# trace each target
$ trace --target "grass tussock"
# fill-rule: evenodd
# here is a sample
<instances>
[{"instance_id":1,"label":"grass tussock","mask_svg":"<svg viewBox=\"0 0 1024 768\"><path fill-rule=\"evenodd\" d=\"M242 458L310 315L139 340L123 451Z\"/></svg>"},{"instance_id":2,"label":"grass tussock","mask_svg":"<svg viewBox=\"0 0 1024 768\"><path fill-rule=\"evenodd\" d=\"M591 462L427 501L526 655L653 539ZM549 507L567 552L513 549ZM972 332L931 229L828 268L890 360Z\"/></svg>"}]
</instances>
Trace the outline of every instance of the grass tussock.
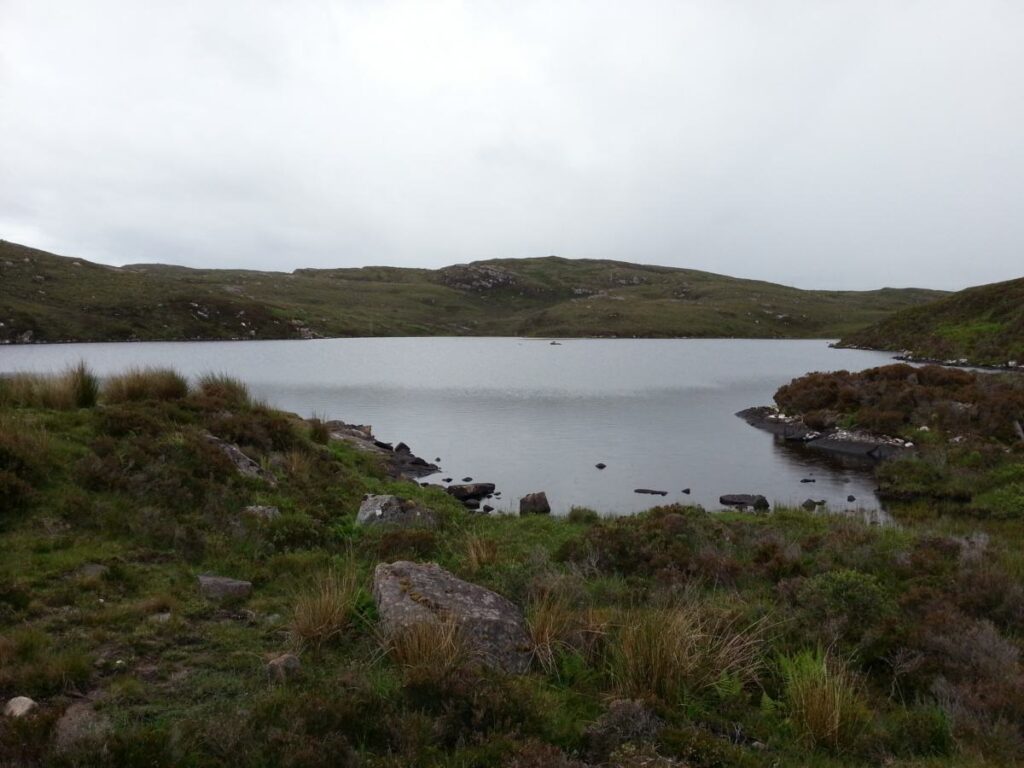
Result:
<instances>
[{"instance_id":1,"label":"grass tussock","mask_svg":"<svg viewBox=\"0 0 1024 768\"><path fill-rule=\"evenodd\" d=\"M298 648L308 648L316 652L342 634L351 624L360 593L360 586L354 561L350 561L339 571L331 571L317 579L310 589L300 594L296 599L290 629L290 633L293 645Z\"/></svg>"},{"instance_id":2,"label":"grass tussock","mask_svg":"<svg viewBox=\"0 0 1024 768\"><path fill-rule=\"evenodd\" d=\"M321 445L327 445L330 441L330 430L324 418L318 415L314 415L308 420L309 430L309 437L312 442Z\"/></svg>"},{"instance_id":3,"label":"grass tussock","mask_svg":"<svg viewBox=\"0 0 1024 768\"><path fill-rule=\"evenodd\" d=\"M246 384L225 374L210 373L201 376L196 385L196 394L204 400L214 402L221 407L247 407L252 405L252 400L250 392Z\"/></svg>"},{"instance_id":4,"label":"grass tussock","mask_svg":"<svg viewBox=\"0 0 1024 768\"><path fill-rule=\"evenodd\" d=\"M0 406L27 408L40 408L58 410L70 410L96 406L100 388L98 379L88 368L84 362L80 362L57 375L23 373L0 377Z\"/></svg>"},{"instance_id":5,"label":"grass tussock","mask_svg":"<svg viewBox=\"0 0 1024 768\"><path fill-rule=\"evenodd\" d=\"M561 595L547 592L531 604L527 612L527 621L530 634L534 659L546 673L551 674L556 668L559 654L573 648L579 642L581 629L578 614Z\"/></svg>"},{"instance_id":6,"label":"grass tussock","mask_svg":"<svg viewBox=\"0 0 1024 768\"><path fill-rule=\"evenodd\" d=\"M466 564L469 571L474 574L486 567L495 563L498 558L498 548L494 540L475 535L469 535L466 540Z\"/></svg>"},{"instance_id":7,"label":"grass tussock","mask_svg":"<svg viewBox=\"0 0 1024 768\"><path fill-rule=\"evenodd\" d=\"M860 695L858 679L841 660L819 649L815 651L806 651L780 659L780 669L783 680L783 693L790 723L802 741L812 748L820 747L836 753L848 750L862 733L868 723L869 713Z\"/></svg>"},{"instance_id":8,"label":"grass tussock","mask_svg":"<svg viewBox=\"0 0 1024 768\"><path fill-rule=\"evenodd\" d=\"M381 644L392 660L402 671L407 685L420 686L430 685L437 686L444 685L472 662L474 654L464 631L453 618L448 617L441 620L420 622L392 631L381 637Z\"/></svg>"},{"instance_id":9,"label":"grass tussock","mask_svg":"<svg viewBox=\"0 0 1024 768\"><path fill-rule=\"evenodd\" d=\"M103 399L109 403L135 402L150 400L166 401L183 399L188 393L188 383L182 375L172 369L152 368L132 368L122 374L113 376L106 380L102 389Z\"/></svg>"},{"instance_id":10,"label":"grass tussock","mask_svg":"<svg viewBox=\"0 0 1024 768\"><path fill-rule=\"evenodd\" d=\"M622 693L636 697L654 695L666 701L676 701L686 693L700 693L727 679L742 687L756 681L763 665L762 652L767 633L767 625L763 620L747 624L711 612L699 603L694 602L665 609L633 609L623 616L612 654L612 677Z\"/></svg>"}]
</instances>

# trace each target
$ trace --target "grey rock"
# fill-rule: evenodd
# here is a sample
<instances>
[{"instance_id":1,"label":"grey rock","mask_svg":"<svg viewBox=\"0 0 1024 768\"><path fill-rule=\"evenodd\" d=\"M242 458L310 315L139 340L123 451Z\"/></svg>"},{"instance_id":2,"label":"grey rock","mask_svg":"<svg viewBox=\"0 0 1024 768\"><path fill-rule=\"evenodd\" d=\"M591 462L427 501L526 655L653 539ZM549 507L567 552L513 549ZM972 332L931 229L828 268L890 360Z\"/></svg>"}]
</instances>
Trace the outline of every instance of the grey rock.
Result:
<instances>
[{"instance_id":1,"label":"grey rock","mask_svg":"<svg viewBox=\"0 0 1024 768\"><path fill-rule=\"evenodd\" d=\"M278 518L281 514L280 510L277 506L251 505L242 509L242 514L251 518L262 521L270 521Z\"/></svg>"},{"instance_id":2,"label":"grey rock","mask_svg":"<svg viewBox=\"0 0 1024 768\"><path fill-rule=\"evenodd\" d=\"M282 683L297 677L301 672L302 667L300 659L295 654L289 653L285 653L269 661L266 666L266 671L269 679L274 682Z\"/></svg>"},{"instance_id":3,"label":"grey rock","mask_svg":"<svg viewBox=\"0 0 1024 768\"><path fill-rule=\"evenodd\" d=\"M109 573L109 567L96 563L86 563L81 566L78 571L78 575L82 578L91 581L101 579Z\"/></svg>"},{"instance_id":4,"label":"grey rock","mask_svg":"<svg viewBox=\"0 0 1024 768\"><path fill-rule=\"evenodd\" d=\"M403 499L394 495L368 495L361 504L356 519L357 524L366 525L395 525L405 527L435 527L437 523L436 515L430 510L420 506L410 500Z\"/></svg>"},{"instance_id":5,"label":"grey rock","mask_svg":"<svg viewBox=\"0 0 1024 768\"><path fill-rule=\"evenodd\" d=\"M198 581L201 594L208 599L216 601L241 600L249 597L252 591L252 582L211 575L199 575Z\"/></svg>"},{"instance_id":6,"label":"grey rock","mask_svg":"<svg viewBox=\"0 0 1024 768\"><path fill-rule=\"evenodd\" d=\"M239 474L248 477L265 481L272 486L276 486L276 481L269 473L265 472L259 464L243 453L238 446L220 439L208 433L205 438L209 443L219 448L235 467Z\"/></svg>"},{"instance_id":7,"label":"grey rock","mask_svg":"<svg viewBox=\"0 0 1024 768\"><path fill-rule=\"evenodd\" d=\"M766 510L770 508L770 504L763 495L747 494L727 494L720 497L719 502L724 505L742 508L750 507L756 510Z\"/></svg>"},{"instance_id":8,"label":"grey rock","mask_svg":"<svg viewBox=\"0 0 1024 768\"><path fill-rule=\"evenodd\" d=\"M71 705L57 722L54 728L54 744L57 752L66 752L85 743L99 741L108 735L112 729L110 721L104 716L96 712L92 705L87 702L78 702Z\"/></svg>"},{"instance_id":9,"label":"grey rock","mask_svg":"<svg viewBox=\"0 0 1024 768\"><path fill-rule=\"evenodd\" d=\"M533 514L550 514L551 509L545 492L536 492L528 494L520 499L519 506L519 511L520 515Z\"/></svg>"},{"instance_id":10,"label":"grey rock","mask_svg":"<svg viewBox=\"0 0 1024 768\"><path fill-rule=\"evenodd\" d=\"M37 706L36 702L31 698L23 696L17 696L9 700L6 704L3 711L4 716L14 718L20 718L32 712Z\"/></svg>"},{"instance_id":11,"label":"grey rock","mask_svg":"<svg viewBox=\"0 0 1024 768\"><path fill-rule=\"evenodd\" d=\"M391 634L424 622L433 623L448 619L453 620L465 634L469 644L483 664L521 675L529 670L531 655L530 639L522 613L512 602L498 594L478 585L463 581L434 563L399 562L378 564L374 574L373 592L384 633Z\"/></svg>"}]
</instances>

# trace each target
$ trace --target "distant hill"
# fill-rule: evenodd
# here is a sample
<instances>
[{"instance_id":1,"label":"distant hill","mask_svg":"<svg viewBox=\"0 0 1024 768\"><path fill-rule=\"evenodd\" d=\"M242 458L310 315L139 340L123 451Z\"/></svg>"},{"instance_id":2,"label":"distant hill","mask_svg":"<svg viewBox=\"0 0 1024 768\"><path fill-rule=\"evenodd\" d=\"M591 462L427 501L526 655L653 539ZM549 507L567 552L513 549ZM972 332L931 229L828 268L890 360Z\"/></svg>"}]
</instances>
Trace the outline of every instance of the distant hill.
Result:
<instances>
[{"instance_id":1,"label":"distant hill","mask_svg":"<svg viewBox=\"0 0 1024 768\"><path fill-rule=\"evenodd\" d=\"M944 361L967 361L974 364L1004 366L1013 361L1024 367L1024 278L970 288L926 304L901 310L890 317L870 326L843 336L840 346L906 351L911 357Z\"/></svg>"},{"instance_id":2,"label":"distant hill","mask_svg":"<svg viewBox=\"0 0 1024 768\"><path fill-rule=\"evenodd\" d=\"M0 342L282 338L365 336L493 335L604 337L689 337L836 338L900 310L943 296L942 292L919 289L884 289L862 292L814 291L690 270L613 261L562 258L496 259L434 270L375 267L344 269L299 269L291 273L209 269L141 264L115 268L0 241Z\"/></svg>"}]
</instances>

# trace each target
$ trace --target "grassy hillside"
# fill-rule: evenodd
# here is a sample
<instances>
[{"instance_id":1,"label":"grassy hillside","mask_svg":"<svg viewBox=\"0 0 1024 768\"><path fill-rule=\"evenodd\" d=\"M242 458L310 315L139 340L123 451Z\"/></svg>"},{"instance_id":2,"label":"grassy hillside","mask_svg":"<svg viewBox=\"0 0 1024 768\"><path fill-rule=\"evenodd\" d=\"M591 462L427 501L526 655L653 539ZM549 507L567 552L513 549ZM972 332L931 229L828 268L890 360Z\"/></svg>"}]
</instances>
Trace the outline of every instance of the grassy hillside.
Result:
<instances>
[{"instance_id":1,"label":"grassy hillside","mask_svg":"<svg viewBox=\"0 0 1024 768\"><path fill-rule=\"evenodd\" d=\"M1004 366L1013 360L1024 367L1024 278L970 288L927 304L905 309L869 327L844 335L840 346L852 346L908 352L912 357L944 361L963 360L976 364Z\"/></svg>"},{"instance_id":2,"label":"grassy hillside","mask_svg":"<svg viewBox=\"0 0 1024 768\"><path fill-rule=\"evenodd\" d=\"M671 506L628 518L604 519L579 508L566 518L473 516L440 490L389 479L372 457L324 434L320 426L252 402L241 384L214 377L190 387L172 372L136 373L98 385L85 370L59 379L0 379L0 701L29 696L37 706L22 717L0 716L0 764L26 766L425 766L496 768L683 768L888 765L894 768L1010 765L1024 758L1024 601L1021 521L916 519L897 527L867 526L858 520L779 509L760 515ZM432 561L509 599L527 618L530 669L515 676L487 668L448 624L424 624L405 634L384 631L369 586L375 565L396 560ZM437 528L365 527L354 522L365 492L399 494L434 511ZM221 602L202 593L196 578L203 573L247 580L252 591ZM257 476L240 474L219 448L230 442L263 468ZM287 652L297 658L284 670L268 662ZM246 513L253 504L278 508L275 515Z\"/></svg>"},{"instance_id":3,"label":"grassy hillside","mask_svg":"<svg viewBox=\"0 0 1024 768\"><path fill-rule=\"evenodd\" d=\"M290 274L237 270L204 270L158 265L140 265L112 268L0 241L0 341L227 339L238 338L300 338L304 336L491 335L534 336L832 338L938 296L941 292L913 289L848 292L808 291L762 282L732 278L699 271L604 261L547 258L489 261L430 270L379 267L327 270L300 269Z\"/></svg>"}]
</instances>

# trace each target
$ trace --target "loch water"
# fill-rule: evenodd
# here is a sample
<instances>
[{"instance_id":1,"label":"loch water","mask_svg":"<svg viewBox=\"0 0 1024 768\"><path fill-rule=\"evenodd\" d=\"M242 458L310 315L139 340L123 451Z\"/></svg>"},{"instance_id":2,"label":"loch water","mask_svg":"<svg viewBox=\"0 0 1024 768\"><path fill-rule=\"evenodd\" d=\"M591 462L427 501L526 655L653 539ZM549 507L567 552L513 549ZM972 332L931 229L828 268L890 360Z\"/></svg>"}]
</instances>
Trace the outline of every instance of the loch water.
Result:
<instances>
[{"instance_id":1,"label":"loch water","mask_svg":"<svg viewBox=\"0 0 1024 768\"><path fill-rule=\"evenodd\" d=\"M882 515L869 465L845 462L757 431L733 414L747 406L770 404L776 388L809 371L858 370L890 362L888 353L831 349L825 340L552 340L508 338L359 338L303 341L180 342L0 346L0 373L57 371L82 359L99 375L109 375L133 366L170 366L191 377L210 372L226 373L247 382L254 395L281 409L371 426L379 440L405 443L428 461L439 457L443 471L425 481L467 477L496 484L502 498L488 502L500 511L516 510L520 495L545 490L556 514L580 504L607 514L631 513L659 503L686 502L717 508L720 494L759 492L775 503L798 504L807 498L827 501L830 510ZM635 494L637 487L665 491L665 497Z\"/></svg>"}]
</instances>

